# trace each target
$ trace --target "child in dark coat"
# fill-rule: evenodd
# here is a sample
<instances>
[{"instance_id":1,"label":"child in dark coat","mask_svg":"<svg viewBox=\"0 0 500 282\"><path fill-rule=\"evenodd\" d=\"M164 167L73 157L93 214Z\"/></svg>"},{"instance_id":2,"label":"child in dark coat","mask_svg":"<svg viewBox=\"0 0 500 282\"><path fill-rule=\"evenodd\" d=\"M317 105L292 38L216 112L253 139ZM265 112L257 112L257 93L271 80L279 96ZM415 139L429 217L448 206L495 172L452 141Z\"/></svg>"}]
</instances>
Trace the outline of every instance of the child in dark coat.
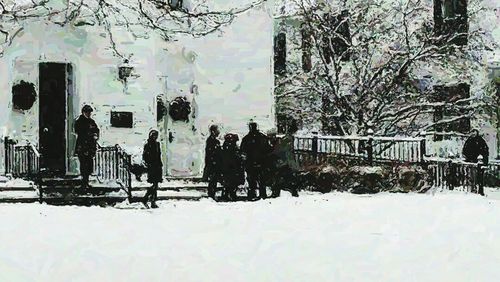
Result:
<instances>
[{"instance_id":1,"label":"child in dark coat","mask_svg":"<svg viewBox=\"0 0 500 282\"><path fill-rule=\"evenodd\" d=\"M143 160L146 166L147 170L148 182L152 184L148 189L144 197L143 202L147 208L147 203L149 197L151 200L151 207L155 208L159 207L156 205L157 195L158 183L162 182L162 171L161 150L159 142L157 141L159 133L155 130L151 130L147 142L144 146L143 155Z\"/></svg>"},{"instance_id":2,"label":"child in dark coat","mask_svg":"<svg viewBox=\"0 0 500 282\"><path fill-rule=\"evenodd\" d=\"M224 186L223 194L223 198L227 200L236 200L236 192L239 185L244 184L244 173L243 162L237 143L239 139L237 134L226 134L224 138L222 157L223 187Z\"/></svg>"}]
</instances>

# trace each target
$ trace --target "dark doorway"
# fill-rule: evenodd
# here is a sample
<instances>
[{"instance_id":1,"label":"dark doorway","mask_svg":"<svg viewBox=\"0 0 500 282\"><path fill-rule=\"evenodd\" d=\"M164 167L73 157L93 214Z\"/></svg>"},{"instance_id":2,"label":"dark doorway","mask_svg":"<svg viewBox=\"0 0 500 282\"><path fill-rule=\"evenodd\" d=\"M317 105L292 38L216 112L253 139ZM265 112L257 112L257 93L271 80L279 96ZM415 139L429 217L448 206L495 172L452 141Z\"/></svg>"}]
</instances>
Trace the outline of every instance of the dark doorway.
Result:
<instances>
[{"instance_id":1,"label":"dark doorway","mask_svg":"<svg viewBox=\"0 0 500 282\"><path fill-rule=\"evenodd\" d=\"M67 72L71 65L62 63L39 63L39 142L41 158L41 167L47 172L52 175L64 175L66 171L66 104L67 84L66 85Z\"/></svg>"}]
</instances>

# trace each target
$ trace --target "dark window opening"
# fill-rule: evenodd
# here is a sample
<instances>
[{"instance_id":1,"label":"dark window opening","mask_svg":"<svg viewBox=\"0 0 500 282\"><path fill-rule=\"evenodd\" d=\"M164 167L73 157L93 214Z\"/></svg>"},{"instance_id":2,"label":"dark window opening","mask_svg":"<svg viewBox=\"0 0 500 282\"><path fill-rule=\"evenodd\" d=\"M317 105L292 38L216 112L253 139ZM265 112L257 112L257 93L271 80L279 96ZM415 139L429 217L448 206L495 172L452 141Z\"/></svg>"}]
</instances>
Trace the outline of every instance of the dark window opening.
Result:
<instances>
[{"instance_id":1,"label":"dark window opening","mask_svg":"<svg viewBox=\"0 0 500 282\"><path fill-rule=\"evenodd\" d=\"M302 47L301 45L302 53L302 68L304 72L308 72L311 71L312 67L311 48L312 47L311 40L311 34L309 30L305 27L303 26L301 30L302 42Z\"/></svg>"},{"instance_id":2,"label":"dark window opening","mask_svg":"<svg viewBox=\"0 0 500 282\"><path fill-rule=\"evenodd\" d=\"M157 121L159 121L163 119L166 115L168 111L167 112L167 108L161 97L157 97L156 109L157 111Z\"/></svg>"},{"instance_id":3,"label":"dark window opening","mask_svg":"<svg viewBox=\"0 0 500 282\"><path fill-rule=\"evenodd\" d=\"M183 1L181 0L169 0L169 5L172 10L181 10L183 7Z\"/></svg>"},{"instance_id":4,"label":"dark window opening","mask_svg":"<svg viewBox=\"0 0 500 282\"><path fill-rule=\"evenodd\" d=\"M191 112L191 105L189 101L184 97L176 97L169 105L169 107L168 111L171 118L175 121L183 121L188 122L189 120L189 116Z\"/></svg>"},{"instance_id":5,"label":"dark window opening","mask_svg":"<svg viewBox=\"0 0 500 282\"><path fill-rule=\"evenodd\" d=\"M133 126L133 113L131 112L122 112L112 111L111 113L111 117L110 122L112 127L123 128L132 128Z\"/></svg>"},{"instance_id":6,"label":"dark window opening","mask_svg":"<svg viewBox=\"0 0 500 282\"><path fill-rule=\"evenodd\" d=\"M280 33L274 37L274 68L275 74L284 74L286 71L286 34L284 33Z\"/></svg>"},{"instance_id":7,"label":"dark window opening","mask_svg":"<svg viewBox=\"0 0 500 282\"><path fill-rule=\"evenodd\" d=\"M432 102L444 102L444 105L436 106L434 109L433 121L438 124L434 125L434 129L437 134L434 135L434 140L439 141L445 139L449 139L450 135L444 134L442 133L460 133L465 134L469 133L471 129L470 118L468 115L468 111L466 107L469 103L468 99L470 96L470 87L467 83L463 83L453 86L434 86L434 97L432 97ZM444 123L438 123L441 121L449 120L454 119L453 121Z\"/></svg>"},{"instance_id":8,"label":"dark window opening","mask_svg":"<svg viewBox=\"0 0 500 282\"><path fill-rule=\"evenodd\" d=\"M277 126L277 133L280 134L286 134L289 130L290 127L295 127L300 126L299 122L297 120L286 114L277 114L276 118ZM296 132L297 128L295 128Z\"/></svg>"},{"instance_id":9,"label":"dark window opening","mask_svg":"<svg viewBox=\"0 0 500 282\"><path fill-rule=\"evenodd\" d=\"M329 23L329 29L325 31L325 35L323 38L323 52L326 63L330 63L334 55L341 58L342 61L346 61L350 59L350 55L349 48L351 44L351 38L348 20L349 15L347 10L345 10L340 13L335 15L331 14L327 16L326 22Z\"/></svg>"},{"instance_id":10,"label":"dark window opening","mask_svg":"<svg viewBox=\"0 0 500 282\"><path fill-rule=\"evenodd\" d=\"M29 110L33 105L35 101L37 96L34 84L25 81L21 81L13 86L12 89L12 102L14 110Z\"/></svg>"},{"instance_id":11,"label":"dark window opening","mask_svg":"<svg viewBox=\"0 0 500 282\"><path fill-rule=\"evenodd\" d=\"M467 7L467 0L434 0L434 26L436 34L440 38L438 43L450 43L456 45L466 45L467 43L468 24Z\"/></svg>"}]
</instances>

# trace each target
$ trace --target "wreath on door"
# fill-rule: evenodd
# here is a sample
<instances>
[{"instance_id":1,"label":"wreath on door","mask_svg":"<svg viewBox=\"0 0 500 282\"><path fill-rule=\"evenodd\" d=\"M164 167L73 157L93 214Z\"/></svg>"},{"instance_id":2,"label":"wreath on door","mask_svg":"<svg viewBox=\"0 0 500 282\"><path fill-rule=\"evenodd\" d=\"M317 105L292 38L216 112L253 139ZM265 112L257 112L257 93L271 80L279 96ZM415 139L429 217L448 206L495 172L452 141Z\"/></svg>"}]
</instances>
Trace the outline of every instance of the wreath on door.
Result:
<instances>
[{"instance_id":1,"label":"wreath on door","mask_svg":"<svg viewBox=\"0 0 500 282\"><path fill-rule=\"evenodd\" d=\"M191 106L190 102L185 98L187 97L176 97L169 105L169 114L171 118L175 121L185 121L185 122L189 121L189 115L191 112Z\"/></svg>"}]
</instances>

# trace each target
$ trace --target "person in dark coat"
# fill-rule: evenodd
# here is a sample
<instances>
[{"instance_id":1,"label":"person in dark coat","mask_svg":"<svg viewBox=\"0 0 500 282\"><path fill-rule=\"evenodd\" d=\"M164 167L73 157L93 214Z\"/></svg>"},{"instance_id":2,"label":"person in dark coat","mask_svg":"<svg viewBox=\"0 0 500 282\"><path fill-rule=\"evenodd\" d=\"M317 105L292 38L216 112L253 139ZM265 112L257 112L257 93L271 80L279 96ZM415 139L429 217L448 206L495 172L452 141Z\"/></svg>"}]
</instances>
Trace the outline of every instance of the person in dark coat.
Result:
<instances>
[{"instance_id":1,"label":"person in dark coat","mask_svg":"<svg viewBox=\"0 0 500 282\"><path fill-rule=\"evenodd\" d=\"M147 172L147 181L153 185L148 189L143 199L143 204L147 207L148 198L150 198L152 208L157 208L156 202L157 200L157 195L158 183L162 182L162 171L161 151L160 144L157 140L159 135L158 131L152 129L149 134L148 140L144 146L143 153L143 160L146 166Z\"/></svg>"},{"instance_id":2,"label":"person in dark coat","mask_svg":"<svg viewBox=\"0 0 500 282\"><path fill-rule=\"evenodd\" d=\"M297 130L296 122L292 120L289 125L285 134L282 138L278 139L274 143L270 157L272 167L271 171L272 187L272 197L279 197L281 193L281 190L289 190L293 197L298 197L298 182L299 166L294 154L294 135Z\"/></svg>"},{"instance_id":3,"label":"person in dark coat","mask_svg":"<svg viewBox=\"0 0 500 282\"><path fill-rule=\"evenodd\" d=\"M250 200L256 197L256 189L259 188L259 198L263 199L267 198L265 181L264 180L263 175L268 155L271 149L267 136L259 131L256 123L252 121L249 125L249 133L242 139L241 148L244 158L245 170L247 175L247 179L249 187L248 196L249 200Z\"/></svg>"},{"instance_id":4,"label":"person in dark coat","mask_svg":"<svg viewBox=\"0 0 500 282\"><path fill-rule=\"evenodd\" d=\"M208 182L208 196L215 200L215 195L217 187L217 183L221 181L221 155L222 151L221 147L220 142L217 138L219 136L220 132L217 125L210 125L210 136L206 139L205 156L205 165L203 175L203 179Z\"/></svg>"},{"instance_id":5,"label":"person in dark coat","mask_svg":"<svg viewBox=\"0 0 500 282\"><path fill-rule=\"evenodd\" d=\"M96 123L91 117L93 110L91 106L85 105L82 109L82 113L76 121L74 126L77 136L75 152L79 159L80 169L80 173L82 177L82 188L89 188L89 177L93 170L93 162L97 149L97 141L99 137L99 129Z\"/></svg>"},{"instance_id":6,"label":"person in dark coat","mask_svg":"<svg viewBox=\"0 0 500 282\"><path fill-rule=\"evenodd\" d=\"M223 193L223 198L227 200L236 200L237 196L236 192L238 188L238 186L244 184L244 175L243 162L237 143L239 140L238 135L229 133L224 136L224 139L222 155L222 164L223 184L224 188Z\"/></svg>"},{"instance_id":7,"label":"person in dark coat","mask_svg":"<svg viewBox=\"0 0 500 282\"><path fill-rule=\"evenodd\" d=\"M466 162L470 162L477 163L479 155L482 155L484 164L488 164L489 150L486 142L479 134L479 130L475 129L471 132L472 134L466 141L464 145L462 153L463 153Z\"/></svg>"}]
</instances>

